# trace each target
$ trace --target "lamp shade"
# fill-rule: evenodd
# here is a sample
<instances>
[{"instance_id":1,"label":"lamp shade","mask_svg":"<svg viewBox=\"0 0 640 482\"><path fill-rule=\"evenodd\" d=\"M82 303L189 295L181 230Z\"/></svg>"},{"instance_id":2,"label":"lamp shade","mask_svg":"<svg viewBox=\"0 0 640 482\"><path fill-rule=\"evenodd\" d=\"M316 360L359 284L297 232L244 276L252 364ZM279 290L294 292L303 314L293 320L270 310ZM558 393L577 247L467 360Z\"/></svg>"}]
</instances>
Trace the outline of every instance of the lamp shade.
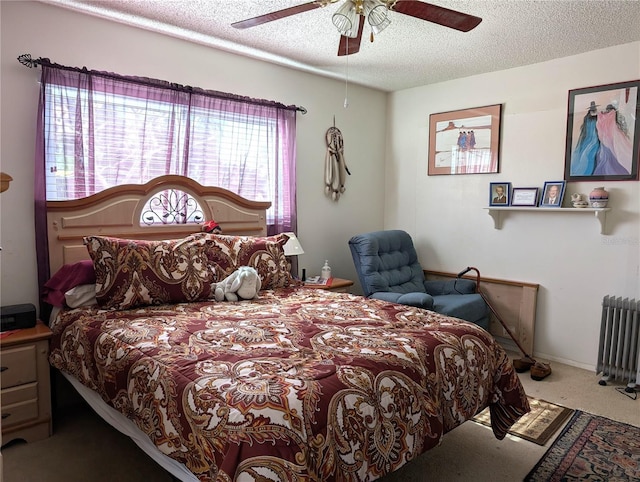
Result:
<instances>
[{"instance_id":1,"label":"lamp shade","mask_svg":"<svg viewBox=\"0 0 640 482\"><path fill-rule=\"evenodd\" d=\"M357 37L358 29L359 25L358 20L358 14L354 2L350 0L346 0L343 4L332 16L332 21L341 35L353 38Z\"/></svg>"},{"instance_id":2,"label":"lamp shade","mask_svg":"<svg viewBox=\"0 0 640 482\"><path fill-rule=\"evenodd\" d=\"M300 255L305 253L298 239L295 234L296 233L290 232L285 233L289 238L287 242L283 247L285 256L295 256Z\"/></svg>"},{"instance_id":3,"label":"lamp shade","mask_svg":"<svg viewBox=\"0 0 640 482\"><path fill-rule=\"evenodd\" d=\"M371 8L371 9L367 17L369 23L374 33L377 34L384 30L387 26L391 23L388 17L388 9L384 4L380 4Z\"/></svg>"}]
</instances>

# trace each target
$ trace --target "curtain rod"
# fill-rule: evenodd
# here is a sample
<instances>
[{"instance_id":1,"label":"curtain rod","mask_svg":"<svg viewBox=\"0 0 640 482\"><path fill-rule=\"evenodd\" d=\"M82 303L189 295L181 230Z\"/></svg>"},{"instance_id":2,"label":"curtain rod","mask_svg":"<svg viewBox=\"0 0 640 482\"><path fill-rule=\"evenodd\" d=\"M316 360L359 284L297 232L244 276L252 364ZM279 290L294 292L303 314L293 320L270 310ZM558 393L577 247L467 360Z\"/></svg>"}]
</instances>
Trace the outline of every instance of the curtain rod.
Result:
<instances>
[{"instance_id":1,"label":"curtain rod","mask_svg":"<svg viewBox=\"0 0 640 482\"><path fill-rule=\"evenodd\" d=\"M125 76L98 71L90 71L85 67L80 68L61 65L52 62L47 58L32 58L30 54L22 54L16 58L23 65L30 68L34 68L39 65L43 65L71 71L87 73L91 72L101 76L118 80L126 79L151 86L160 87L156 82L167 83L161 86L178 91L190 93L194 92L213 97L240 101L258 105L280 108L299 111L304 115L307 111L306 107L293 105L287 106L278 102L252 98L223 92L207 90L159 80Z\"/></svg>"}]
</instances>

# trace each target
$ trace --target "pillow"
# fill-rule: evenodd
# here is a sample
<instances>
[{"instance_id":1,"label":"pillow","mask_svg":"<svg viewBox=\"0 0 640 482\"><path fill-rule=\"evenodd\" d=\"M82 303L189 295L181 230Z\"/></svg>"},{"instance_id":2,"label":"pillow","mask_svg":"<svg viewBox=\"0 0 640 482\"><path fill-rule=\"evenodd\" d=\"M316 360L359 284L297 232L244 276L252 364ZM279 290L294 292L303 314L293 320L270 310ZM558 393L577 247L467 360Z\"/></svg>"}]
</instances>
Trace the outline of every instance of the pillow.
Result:
<instances>
[{"instance_id":1,"label":"pillow","mask_svg":"<svg viewBox=\"0 0 640 482\"><path fill-rule=\"evenodd\" d=\"M97 304L96 295L96 286L94 282L93 284L85 284L77 286L65 292L65 297L66 305L73 309L84 305L93 305Z\"/></svg>"},{"instance_id":2,"label":"pillow","mask_svg":"<svg viewBox=\"0 0 640 482\"><path fill-rule=\"evenodd\" d=\"M267 237L237 236L207 233L198 233L191 236L196 239L205 241L209 263L213 265L218 280L222 280L231 274L241 266L249 266L255 268L260 277L262 289L272 289L292 286L295 282L291 274L291 266L284 254L283 246L289 239L285 233Z\"/></svg>"},{"instance_id":3,"label":"pillow","mask_svg":"<svg viewBox=\"0 0 640 482\"><path fill-rule=\"evenodd\" d=\"M76 286L95 283L96 279L93 262L90 260L84 260L76 263L63 265L45 284L43 288L43 301L53 306L60 307L65 307L65 293Z\"/></svg>"},{"instance_id":4,"label":"pillow","mask_svg":"<svg viewBox=\"0 0 640 482\"><path fill-rule=\"evenodd\" d=\"M216 275L207 260L207 254L204 248L205 240L196 239L191 236L183 239L158 241L131 240L98 236L84 237L84 242L93 261L96 277L96 298L99 305L104 308L125 310L138 306L197 301L213 297L215 288Z\"/></svg>"}]
</instances>

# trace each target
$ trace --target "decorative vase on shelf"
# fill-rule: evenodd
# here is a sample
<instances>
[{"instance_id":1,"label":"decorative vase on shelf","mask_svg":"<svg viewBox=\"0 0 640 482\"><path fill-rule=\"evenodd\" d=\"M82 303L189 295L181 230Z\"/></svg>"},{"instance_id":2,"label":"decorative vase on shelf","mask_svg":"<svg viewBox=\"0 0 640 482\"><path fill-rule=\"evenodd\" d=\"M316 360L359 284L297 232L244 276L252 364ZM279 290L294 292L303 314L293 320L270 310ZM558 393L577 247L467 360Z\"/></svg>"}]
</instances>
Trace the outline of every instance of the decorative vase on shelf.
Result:
<instances>
[{"instance_id":1,"label":"decorative vase on shelf","mask_svg":"<svg viewBox=\"0 0 640 482\"><path fill-rule=\"evenodd\" d=\"M590 192L589 196L589 200L592 207L597 208L603 208L607 206L609 198L609 194L604 187L596 187Z\"/></svg>"}]
</instances>

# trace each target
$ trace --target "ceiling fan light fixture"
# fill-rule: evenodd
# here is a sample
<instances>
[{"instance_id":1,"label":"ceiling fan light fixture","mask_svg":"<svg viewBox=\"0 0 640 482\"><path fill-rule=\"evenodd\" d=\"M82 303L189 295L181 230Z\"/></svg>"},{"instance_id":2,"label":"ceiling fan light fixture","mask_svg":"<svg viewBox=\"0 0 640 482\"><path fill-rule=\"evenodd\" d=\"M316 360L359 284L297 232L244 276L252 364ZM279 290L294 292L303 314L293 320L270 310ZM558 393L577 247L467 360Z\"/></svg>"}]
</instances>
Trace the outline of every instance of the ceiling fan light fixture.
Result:
<instances>
[{"instance_id":1,"label":"ceiling fan light fixture","mask_svg":"<svg viewBox=\"0 0 640 482\"><path fill-rule=\"evenodd\" d=\"M354 2L347 0L332 16L332 22L341 35L353 38L357 36L358 30L358 14Z\"/></svg>"},{"instance_id":2,"label":"ceiling fan light fixture","mask_svg":"<svg viewBox=\"0 0 640 482\"><path fill-rule=\"evenodd\" d=\"M387 17L387 19L380 23L376 25L371 25L371 31L376 35L383 31L386 27L390 25L390 21Z\"/></svg>"},{"instance_id":3,"label":"ceiling fan light fixture","mask_svg":"<svg viewBox=\"0 0 640 482\"><path fill-rule=\"evenodd\" d=\"M340 41L338 49L338 56L347 56L359 52L365 22L368 21L371 29L371 39L390 25L389 11L437 24L463 32L467 32L478 26L482 18L418 0L314 0L311 1L236 22L231 25L235 28L245 29L302 13L313 9L326 7L335 3L341 2L340 7L332 16L332 22L340 34Z\"/></svg>"},{"instance_id":4,"label":"ceiling fan light fixture","mask_svg":"<svg viewBox=\"0 0 640 482\"><path fill-rule=\"evenodd\" d=\"M371 9L371 10L367 16L367 19L371 27L372 31L376 35L383 31L386 27L390 25L391 21L388 17L388 10L386 6L382 4L380 4Z\"/></svg>"}]
</instances>

